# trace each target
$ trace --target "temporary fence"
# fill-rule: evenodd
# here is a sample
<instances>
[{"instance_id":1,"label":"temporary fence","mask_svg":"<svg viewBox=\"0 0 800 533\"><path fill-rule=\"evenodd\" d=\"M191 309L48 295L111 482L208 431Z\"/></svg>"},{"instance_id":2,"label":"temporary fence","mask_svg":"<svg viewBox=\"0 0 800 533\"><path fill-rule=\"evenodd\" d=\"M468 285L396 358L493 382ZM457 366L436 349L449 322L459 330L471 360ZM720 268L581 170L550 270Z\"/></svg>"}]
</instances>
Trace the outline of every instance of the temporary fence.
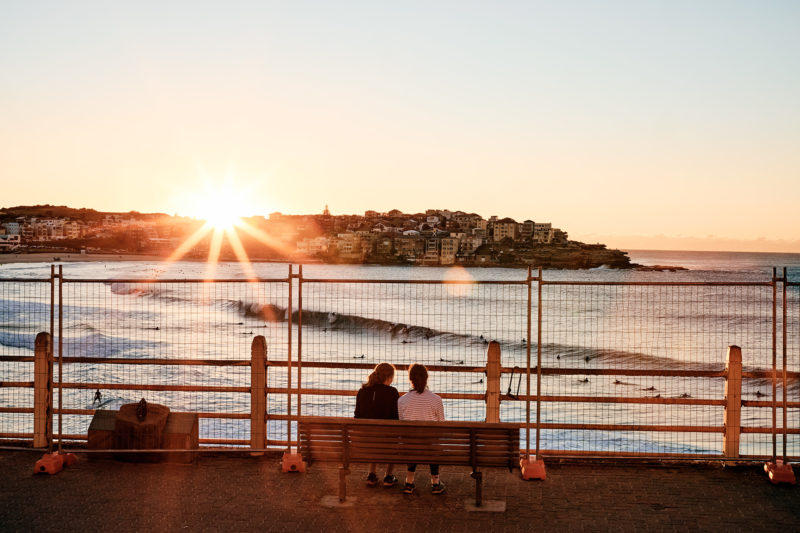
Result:
<instances>
[{"instance_id":1,"label":"temporary fence","mask_svg":"<svg viewBox=\"0 0 800 533\"><path fill-rule=\"evenodd\" d=\"M523 446L536 455L649 458L733 458L755 460L785 454L790 461L800 457L800 286L784 274L765 281L641 282L549 279L541 270L515 280L472 280L465 271L447 280L341 279L305 277L302 266L289 265L285 279L78 279L53 271L48 279L0 279L0 441L44 447L52 442L53 417L62 428L53 433L74 444L86 440L89 423L96 409L112 409L141 398L200 416L200 445L238 449L286 448L296 443L296 421L302 416L352 416L356 392L377 362L388 361L398 367L394 385L402 392L410 389L405 370L416 361L431 370L430 388L443 397L447 419L519 422Z\"/></svg>"},{"instance_id":2,"label":"temporary fence","mask_svg":"<svg viewBox=\"0 0 800 533\"><path fill-rule=\"evenodd\" d=\"M52 376L34 373L34 345L39 332L45 333L39 340L48 342L53 339L55 274L52 266L49 278L0 278L0 370L0 441L22 439L42 447L50 440L52 427L46 423L49 413L41 414L34 419L34 387L46 388L52 385ZM39 350L47 354L50 346L42 346ZM37 431L41 437L34 442L34 435Z\"/></svg>"}]
</instances>

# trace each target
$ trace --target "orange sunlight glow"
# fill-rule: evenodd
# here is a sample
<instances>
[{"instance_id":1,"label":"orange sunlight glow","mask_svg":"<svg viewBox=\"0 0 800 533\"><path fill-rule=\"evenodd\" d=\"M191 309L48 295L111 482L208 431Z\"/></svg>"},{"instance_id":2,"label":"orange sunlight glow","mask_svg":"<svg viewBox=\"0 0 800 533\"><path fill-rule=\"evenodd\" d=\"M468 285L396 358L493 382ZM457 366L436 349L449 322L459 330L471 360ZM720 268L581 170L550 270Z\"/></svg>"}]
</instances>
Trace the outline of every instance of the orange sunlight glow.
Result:
<instances>
[{"instance_id":1,"label":"orange sunlight glow","mask_svg":"<svg viewBox=\"0 0 800 533\"><path fill-rule=\"evenodd\" d=\"M214 229L226 230L241 223L241 217L244 213L253 211L248 189L235 189L230 179L226 179L221 186L216 187L207 181L203 192L199 191L189 195L186 211L189 216L206 221Z\"/></svg>"},{"instance_id":2,"label":"orange sunlight glow","mask_svg":"<svg viewBox=\"0 0 800 533\"><path fill-rule=\"evenodd\" d=\"M446 273L444 277L447 291L451 296L464 297L472 294L474 290L474 285L475 281L471 274L462 266L452 266Z\"/></svg>"},{"instance_id":3,"label":"orange sunlight glow","mask_svg":"<svg viewBox=\"0 0 800 533\"><path fill-rule=\"evenodd\" d=\"M206 263L205 280L214 279L224 243L228 243L248 280L254 280L258 278L236 229L241 229L262 243L283 253L290 252L289 248L283 243L260 230L250 225L241 218L246 213L252 213L252 187L235 188L229 175L220 187L214 187L207 178L204 190L188 194L183 212L188 216L205 221L203 225L183 241L165 261L169 264L179 261L196 246L206 239L209 240L208 255Z\"/></svg>"}]
</instances>

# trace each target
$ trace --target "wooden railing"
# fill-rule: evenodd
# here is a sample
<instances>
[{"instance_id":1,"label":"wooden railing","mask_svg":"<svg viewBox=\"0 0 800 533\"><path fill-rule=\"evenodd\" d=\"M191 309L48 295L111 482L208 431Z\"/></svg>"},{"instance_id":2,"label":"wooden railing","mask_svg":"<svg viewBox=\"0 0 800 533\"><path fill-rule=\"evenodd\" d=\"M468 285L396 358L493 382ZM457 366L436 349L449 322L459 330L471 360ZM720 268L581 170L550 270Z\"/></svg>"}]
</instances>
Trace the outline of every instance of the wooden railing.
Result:
<instances>
[{"instance_id":1,"label":"wooden railing","mask_svg":"<svg viewBox=\"0 0 800 533\"><path fill-rule=\"evenodd\" d=\"M717 371L559 368L541 368L542 375L566 375L607 374L627 376L657 376L707 378L721 378L725 380L724 398L714 399L599 396L510 395L501 393L501 378L515 369L502 366L500 346L496 341L488 345L486 366L460 367L429 365L429 371L478 373L486 375L486 390L485 394L441 392L441 398L484 401L486 406L486 421L500 421L501 402L558 402L646 404L724 407L724 416L719 425L705 426L696 425L551 423L539 422L538 430L578 430L719 433L721 437L720 454L688 454L637 453L589 450L568 451L543 449L540 454L550 455L700 458L759 459L764 457L739 455L741 433L776 434L800 434L800 428L741 427L741 407L783 407L780 402L742 400L742 378L772 378L772 372L743 372L741 348L729 346L726 369ZM258 335L252 340L250 361L231 360L103 359L78 357L64 358L64 363L83 363L90 358L92 363L219 366L251 366L250 385L234 386L217 386L157 384L93 383L63 383L63 389L103 389L248 393L250 397L250 413L212 412L196 412L201 418L250 419L250 439L202 439L200 444L234 446L239 450L247 445L255 453L268 449L279 449L290 444L285 440L271 440L267 438L267 420L280 420L289 423L298 418L290 414L267 414L267 398L271 394L354 396L357 391L325 388L305 388L267 387L269 368L287 367L287 361L268 359L266 339ZM60 413L54 406L53 396L58 387L53 377L53 349L50 334L42 331L36 337L34 358L5 356L3 360L34 362L34 382L0 382L1 387L32 387L34 391L34 407L3 407L1 413L32 413L34 421L34 434L16 433L0 434L0 438L31 440L35 448L46 448L58 434L53 434L53 418ZM363 363L318 362L303 362L304 368L349 369L371 369L372 365ZM62 409L61 415L93 415L94 409ZM86 435L63 434L62 438L68 440L86 440ZM537 425L521 422L519 428L537 431ZM800 379L800 372L787 372L787 379ZM800 408L800 402L786 402L786 408ZM396 365L398 370L406 370L408 365Z\"/></svg>"}]
</instances>

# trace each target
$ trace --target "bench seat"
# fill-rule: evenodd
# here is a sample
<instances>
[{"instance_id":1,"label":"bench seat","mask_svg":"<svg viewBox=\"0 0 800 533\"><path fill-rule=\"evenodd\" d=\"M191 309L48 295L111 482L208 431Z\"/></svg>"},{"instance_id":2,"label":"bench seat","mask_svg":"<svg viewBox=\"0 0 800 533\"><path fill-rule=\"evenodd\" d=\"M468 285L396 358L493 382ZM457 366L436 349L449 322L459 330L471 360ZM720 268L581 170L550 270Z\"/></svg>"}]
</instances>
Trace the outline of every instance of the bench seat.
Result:
<instances>
[{"instance_id":1,"label":"bench seat","mask_svg":"<svg viewBox=\"0 0 800 533\"><path fill-rule=\"evenodd\" d=\"M463 422L454 421L438 422L358 419L334 417L304 417L299 420L299 436L300 452L303 458L309 465L316 461L341 463L339 497L342 502L346 497L346 478L351 463L408 463L470 466L473 471L472 476L476 481L476 505L480 505L482 500L481 487L482 476L479 469L485 467L507 467L510 471L519 464L519 425L511 423Z\"/></svg>"}]
</instances>

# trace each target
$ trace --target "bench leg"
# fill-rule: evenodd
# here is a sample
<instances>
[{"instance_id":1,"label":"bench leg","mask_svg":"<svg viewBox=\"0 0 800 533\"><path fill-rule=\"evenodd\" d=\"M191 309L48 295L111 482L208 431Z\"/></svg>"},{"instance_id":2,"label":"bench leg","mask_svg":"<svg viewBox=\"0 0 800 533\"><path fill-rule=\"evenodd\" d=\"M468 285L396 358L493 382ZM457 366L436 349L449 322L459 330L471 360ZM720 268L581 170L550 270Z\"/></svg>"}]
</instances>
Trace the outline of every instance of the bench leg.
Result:
<instances>
[{"instance_id":1,"label":"bench leg","mask_svg":"<svg viewBox=\"0 0 800 533\"><path fill-rule=\"evenodd\" d=\"M343 503L346 499L346 483L347 477L351 471L345 467L341 467L339 471L339 501Z\"/></svg>"},{"instance_id":2,"label":"bench leg","mask_svg":"<svg viewBox=\"0 0 800 533\"><path fill-rule=\"evenodd\" d=\"M471 476L475 479L476 486L475 499L475 503L476 507L480 507L482 503L482 473L476 469L472 472Z\"/></svg>"}]
</instances>

